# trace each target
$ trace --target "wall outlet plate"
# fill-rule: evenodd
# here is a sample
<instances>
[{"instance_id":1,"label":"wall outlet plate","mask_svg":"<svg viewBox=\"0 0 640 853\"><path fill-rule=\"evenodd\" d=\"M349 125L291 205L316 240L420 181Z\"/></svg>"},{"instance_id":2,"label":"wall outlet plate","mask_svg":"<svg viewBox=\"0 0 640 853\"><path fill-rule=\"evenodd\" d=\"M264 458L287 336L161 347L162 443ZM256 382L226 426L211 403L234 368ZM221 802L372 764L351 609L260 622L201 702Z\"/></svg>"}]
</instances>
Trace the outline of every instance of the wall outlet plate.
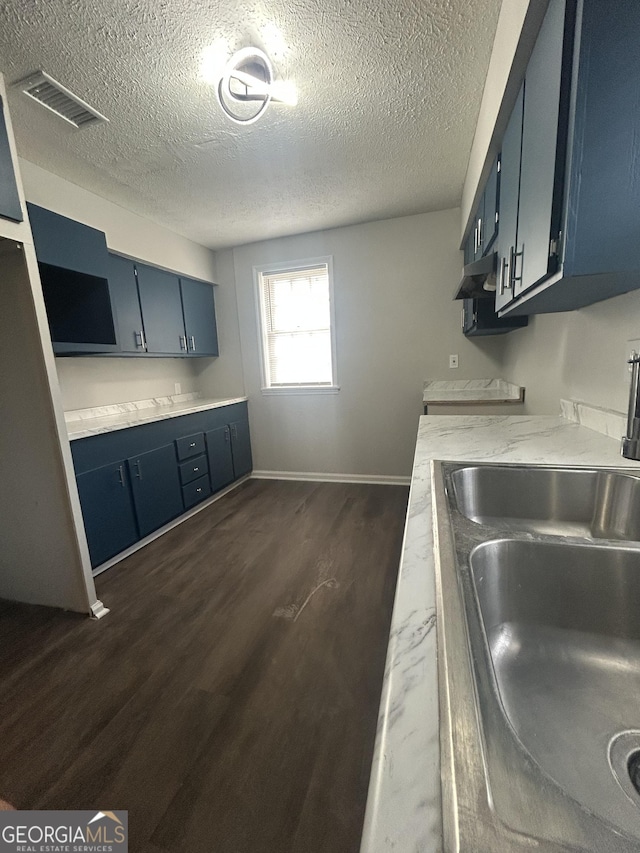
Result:
<instances>
[{"instance_id":1,"label":"wall outlet plate","mask_svg":"<svg viewBox=\"0 0 640 853\"><path fill-rule=\"evenodd\" d=\"M449 368L458 368L458 354L450 354L449 357Z\"/></svg>"}]
</instances>

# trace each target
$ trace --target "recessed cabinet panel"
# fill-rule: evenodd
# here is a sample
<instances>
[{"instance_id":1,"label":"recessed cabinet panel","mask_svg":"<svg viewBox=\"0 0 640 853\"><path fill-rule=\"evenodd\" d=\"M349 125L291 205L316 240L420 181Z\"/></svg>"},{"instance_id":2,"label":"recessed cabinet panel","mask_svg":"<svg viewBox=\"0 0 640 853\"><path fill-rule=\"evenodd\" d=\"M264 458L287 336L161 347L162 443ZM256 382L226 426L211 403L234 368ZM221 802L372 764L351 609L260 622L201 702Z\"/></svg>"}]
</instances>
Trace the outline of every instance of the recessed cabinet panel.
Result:
<instances>
[{"instance_id":1,"label":"recessed cabinet panel","mask_svg":"<svg viewBox=\"0 0 640 853\"><path fill-rule=\"evenodd\" d=\"M174 274L141 264L136 264L138 276L138 287L147 347L147 352L156 354L179 355L187 355L187 342L184 326L179 278Z\"/></svg>"},{"instance_id":2,"label":"recessed cabinet panel","mask_svg":"<svg viewBox=\"0 0 640 853\"><path fill-rule=\"evenodd\" d=\"M120 351L128 353L141 353L145 351L144 330L138 292L134 262L128 259L114 255L109 255L109 283L116 321Z\"/></svg>"},{"instance_id":3,"label":"recessed cabinet panel","mask_svg":"<svg viewBox=\"0 0 640 853\"><path fill-rule=\"evenodd\" d=\"M218 346L213 285L185 278L181 278L181 288L184 320L188 351L190 355L199 356L218 356Z\"/></svg>"},{"instance_id":4,"label":"recessed cabinet panel","mask_svg":"<svg viewBox=\"0 0 640 853\"><path fill-rule=\"evenodd\" d=\"M83 473L76 478L92 566L94 568L136 542L138 535L127 469L124 461Z\"/></svg>"},{"instance_id":5,"label":"recessed cabinet panel","mask_svg":"<svg viewBox=\"0 0 640 853\"><path fill-rule=\"evenodd\" d=\"M518 222L512 273L514 297L548 275L549 271L552 210L555 190L562 191L555 183L561 77L564 37L565 0L551 0L527 68L525 80Z\"/></svg>"},{"instance_id":6,"label":"recessed cabinet panel","mask_svg":"<svg viewBox=\"0 0 640 853\"><path fill-rule=\"evenodd\" d=\"M140 534L143 537L157 529L182 513L183 507L181 486L173 443L136 456L127 460L131 481L134 501Z\"/></svg>"},{"instance_id":7,"label":"recessed cabinet panel","mask_svg":"<svg viewBox=\"0 0 640 853\"><path fill-rule=\"evenodd\" d=\"M0 97L0 216L18 222L23 221L23 214L20 202L6 124L2 99Z\"/></svg>"}]
</instances>

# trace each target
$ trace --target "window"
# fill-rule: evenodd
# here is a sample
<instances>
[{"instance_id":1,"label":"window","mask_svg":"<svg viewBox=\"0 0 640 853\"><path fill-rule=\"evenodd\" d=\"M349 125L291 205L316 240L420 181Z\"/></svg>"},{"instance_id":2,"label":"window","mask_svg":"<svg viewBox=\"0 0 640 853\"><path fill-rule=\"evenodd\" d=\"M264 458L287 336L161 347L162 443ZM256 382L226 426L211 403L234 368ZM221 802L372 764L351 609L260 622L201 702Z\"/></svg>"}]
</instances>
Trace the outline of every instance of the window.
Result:
<instances>
[{"instance_id":1,"label":"window","mask_svg":"<svg viewBox=\"0 0 640 853\"><path fill-rule=\"evenodd\" d=\"M331 257L273 267L255 268L256 284L258 290L262 348L263 390L317 391L336 390L334 330L332 296Z\"/></svg>"}]
</instances>

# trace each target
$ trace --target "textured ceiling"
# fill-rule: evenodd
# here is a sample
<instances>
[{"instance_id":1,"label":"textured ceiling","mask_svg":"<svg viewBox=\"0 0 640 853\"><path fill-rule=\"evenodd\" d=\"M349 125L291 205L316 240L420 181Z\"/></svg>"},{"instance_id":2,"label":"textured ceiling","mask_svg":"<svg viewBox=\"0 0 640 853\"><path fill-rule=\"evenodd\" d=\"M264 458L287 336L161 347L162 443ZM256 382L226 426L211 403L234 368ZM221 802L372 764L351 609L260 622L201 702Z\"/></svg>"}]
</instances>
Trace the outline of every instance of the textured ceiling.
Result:
<instances>
[{"instance_id":1,"label":"textured ceiling","mask_svg":"<svg viewBox=\"0 0 640 853\"><path fill-rule=\"evenodd\" d=\"M104 197L214 249L265 238L455 206L459 203L501 0L271 0L270 4L249 0L0 0L0 66L8 85L35 70L42 68L111 119L109 124L76 130L14 90L8 94L20 155ZM231 124L219 110L212 87L203 81L200 71L203 49L222 38L234 49L253 43L268 50L279 78L295 79L299 94L298 107L272 106L260 122L244 128Z\"/></svg>"}]
</instances>

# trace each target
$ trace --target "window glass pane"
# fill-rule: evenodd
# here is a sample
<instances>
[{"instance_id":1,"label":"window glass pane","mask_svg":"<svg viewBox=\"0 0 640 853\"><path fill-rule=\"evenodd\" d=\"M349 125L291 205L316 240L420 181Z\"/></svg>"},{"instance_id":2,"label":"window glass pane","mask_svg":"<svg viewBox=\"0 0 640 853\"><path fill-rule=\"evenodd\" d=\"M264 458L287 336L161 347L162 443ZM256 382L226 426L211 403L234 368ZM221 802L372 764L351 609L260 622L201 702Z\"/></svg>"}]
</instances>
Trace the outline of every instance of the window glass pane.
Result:
<instances>
[{"instance_id":1,"label":"window glass pane","mask_svg":"<svg viewBox=\"0 0 640 853\"><path fill-rule=\"evenodd\" d=\"M265 373L268 385L274 386L293 385L330 385L333 381L330 290L328 265L320 267L261 274L260 278L263 297L263 313L262 320L265 336Z\"/></svg>"},{"instance_id":2,"label":"window glass pane","mask_svg":"<svg viewBox=\"0 0 640 853\"><path fill-rule=\"evenodd\" d=\"M282 333L271 336L270 346L271 354L271 383L279 385L286 384L330 384L332 380L331 349L330 331L320 332Z\"/></svg>"}]
</instances>

